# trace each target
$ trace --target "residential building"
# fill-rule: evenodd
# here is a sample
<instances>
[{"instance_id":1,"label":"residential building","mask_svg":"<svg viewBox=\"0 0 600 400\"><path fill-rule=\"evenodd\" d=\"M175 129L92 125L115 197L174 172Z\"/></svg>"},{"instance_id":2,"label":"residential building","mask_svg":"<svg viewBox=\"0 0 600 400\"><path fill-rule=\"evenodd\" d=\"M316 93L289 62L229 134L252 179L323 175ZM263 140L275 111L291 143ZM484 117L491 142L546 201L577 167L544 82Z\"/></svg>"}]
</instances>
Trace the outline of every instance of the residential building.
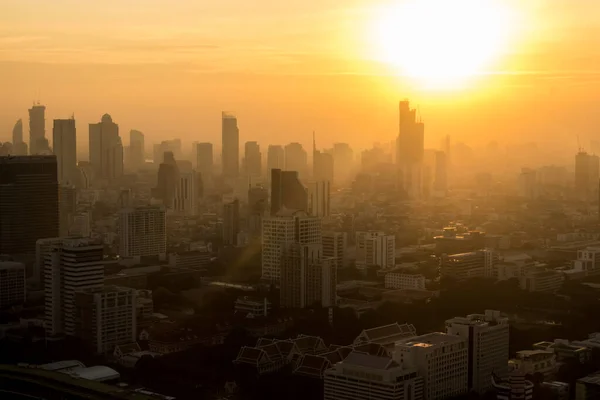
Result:
<instances>
[{"instance_id":1,"label":"residential building","mask_svg":"<svg viewBox=\"0 0 600 400\"><path fill-rule=\"evenodd\" d=\"M509 327L508 318L502 317L499 311L486 310L484 314L472 314L465 317L456 317L446 321L446 332L450 335L455 335L465 339L468 345L468 389L483 395L492 387L492 376L496 376L502 379L506 379L508 372L509 348Z\"/></svg>"},{"instance_id":2,"label":"residential building","mask_svg":"<svg viewBox=\"0 0 600 400\"><path fill-rule=\"evenodd\" d=\"M388 325L382 326L363 330L359 336L354 340L353 345L358 346L365 344L375 344L380 345L390 353L394 350L396 342L406 339L412 338L416 336L416 330L414 326L410 324L401 324L396 323Z\"/></svg>"},{"instance_id":3,"label":"residential building","mask_svg":"<svg viewBox=\"0 0 600 400\"><path fill-rule=\"evenodd\" d=\"M385 289L408 289L425 290L425 277L420 274L398 273L387 273L385 276Z\"/></svg>"},{"instance_id":4,"label":"residential building","mask_svg":"<svg viewBox=\"0 0 600 400\"><path fill-rule=\"evenodd\" d=\"M238 246L238 236L240 232L240 220L239 201L240 200L236 199L232 202L224 204L223 225L223 244L226 246Z\"/></svg>"},{"instance_id":5,"label":"residential building","mask_svg":"<svg viewBox=\"0 0 600 400\"><path fill-rule=\"evenodd\" d=\"M329 369L325 371L324 388L324 400L360 400L367 399L390 400L425 400L423 378L418 375L415 369L405 368L389 357L380 357L360 352L352 352L342 361L335 364Z\"/></svg>"},{"instance_id":6,"label":"residential building","mask_svg":"<svg viewBox=\"0 0 600 400\"><path fill-rule=\"evenodd\" d=\"M509 373L516 370L526 375L532 375L539 373L547 377L551 376L559 369L556 360L556 356L553 351L537 350L523 350L516 352L516 358L509 360Z\"/></svg>"},{"instance_id":7,"label":"residential building","mask_svg":"<svg viewBox=\"0 0 600 400\"><path fill-rule=\"evenodd\" d=\"M26 297L26 272L25 265L21 263L12 261L0 261L0 310L5 309L10 306L21 305L25 303Z\"/></svg>"},{"instance_id":8,"label":"residential building","mask_svg":"<svg viewBox=\"0 0 600 400\"><path fill-rule=\"evenodd\" d=\"M283 250L290 244L294 243L305 244L321 244L322 237L321 222L319 218L307 215L306 212L290 210L285 210L274 216L263 219L262 224L262 278L271 281L279 282Z\"/></svg>"},{"instance_id":9,"label":"residential building","mask_svg":"<svg viewBox=\"0 0 600 400\"><path fill-rule=\"evenodd\" d=\"M395 235L388 235L383 232L378 232L370 231L368 232L356 232L356 267L360 269L365 269L371 267L390 268L395 265Z\"/></svg>"},{"instance_id":10,"label":"residential building","mask_svg":"<svg viewBox=\"0 0 600 400\"><path fill-rule=\"evenodd\" d=\"M136 322L137 304L135 289L113 286L100 287L83 289L75 293L75 335L82 339L83 343L98 354L109 354L113 352L116 346L131 343L137 340Z\"/></svg>"},{"instance_id":11,"label":"residential building","mask_svg":"<svg viewBox=\"0 0 600 400\"><path fill-rule=\"evenodd\" d=\"M513 371L510 375L508 379L504 379L494 376L492 378L492 383L494 391L495 391L497 400L532 400L533 398L534 384L530 381L525 379L525 374L518 371Z\"/></svg>"},{"instance_id":12,"label":"residential building","mask_svg":"<svg viewBox=\"0 0 600 400\"><path fill-rule=\"evenodd\" d=\"M336 295L337 275L334 260L324 258L322 244L306 244L292 243L285 246L283 251L280 275L280 306L288 308L304 308L313 306L318 304L322 307L332 307L336 305Z\"/></svg>"},{"instance_id":13,"label":"residential building","mask_svg":"<svg viewBox=\"0 0 600 400\"><path fill-rule=\"evenodd\" d=\"M346 267L347 261L346 257L347 239L347 233L345 232L325 231L322 236L323 254L324 258L333 258L336 270Z\"/></svg>"},{"instance_id":14,"label":"residential building","mask_svg":"<svg viewBox=\"0 0 600 400\"><path fill-rule=\"evenodd\" d=\"M457 281L463 281L472 278L493 278L497 276L495 268L498 262L498 254L491 250L482 250L473 252L448 255L443 255L441 261L441 273L442 277L448 277Z\"/></svg>"},{"instance_id":15,"label":"residential building","mask_svg":"<svg viewBox=\"0 0 600 400\"><path fill-rule=\"evenodd\" d=\"M239 130L237 124L237 118L231 114L224 112L222 114L222 161L223 175L228 178L236 178L239 174Z\"/></svg>"},{"instance_id":16,"label":"residential building","mask_svg":"<svg viewBox=\"0 0 600 400\"><path fill-rule=\"evenodd\" d=\"M271 169L271 215L275 215L283 209L309 211L308 206L308 195L306 189L299 179L297 171L283 171L279 169Z\"/></svg>"},{"instance_id":17,"label":"residential building","mask_svg":"<svg viewBox=\"0 0 600 400\"><path fill-rule=\"evenodd\" d=\"M57 163L58 179L60 184L74 185L78 181L77 156L76 152L77 146L75 121L72 117L71 119L55 119L53 123L53 151L57 159Z\"/></svg>"},{"instance_id":18,"label":"residential building","mask_svg":"<svg viewBox=\"0 0 600 400\"><path fill-rule=\"evenodd\" d=\"M46 330L50 336L54 336L63 334L76 335L76 321L75 292L87 289L97 289L103 287L104 275L104 250L103 245L88 239L64 239L54 246L51 253L47 256L45 264L45 320Z\"/></svg>"},{"instance_id":19,"label":"residential building","mask_svg":"<svg viewBox=\"0 0 600 400\"><path fill-rule=\"evenodd\" d=\"M153 206L142 206L138 207L121 209L119 215L119 228L120 242L119 253L122 258L149 256L162 256L166 255L166 212L163 207Z\"/></svg>"},{"instance_id":20,"label":"residential building","mask_svg":"<svg viewBox=\"0 0 600 400\"><path fill-rule=\"evenodd\" d=\"M461 395L468 392L468 345L465 339L458 336L435 332L396 342L393 358L397 363L406 368L416 369L419 376L424 379L425 400L436 400Z\"/></svg>"},{"instance_id":21,"label":"residential building","mask_svg":"<svg viewBox=\"0 0 600 400\"><path fill-rule=\"evenodd\" d=\"M94 171L94 176L98 179L111 182L122 177L123 173L123 147L121 139L119 135L119 126L114 122L109 114L104 114L101 119L101 122L94 124L89 124L89 159Z\"/></svg>"},{"instance_id":22,"label":"residential building","mask_svg":"<svg viewBox=\"0 0 600 400\"><path fill-rule=\"evenodd\" d=\"M0 222L0 254L34 254L37 239L59 236L59 201L56 156L52 155L45 156L22 156L0 157Z\"/></svg>"},{"instance_id":23,"label":"residential building","mask_svg":"<svg viewBox=\"0 0 600 400\"><path fill-rule=\"evenodd\" d=\"M308 211L310 215L321 217L327 217L331 214L330 207L330 181L320 181L318 182L312 182L308 184Z\"/></svg>"}]
</instances>

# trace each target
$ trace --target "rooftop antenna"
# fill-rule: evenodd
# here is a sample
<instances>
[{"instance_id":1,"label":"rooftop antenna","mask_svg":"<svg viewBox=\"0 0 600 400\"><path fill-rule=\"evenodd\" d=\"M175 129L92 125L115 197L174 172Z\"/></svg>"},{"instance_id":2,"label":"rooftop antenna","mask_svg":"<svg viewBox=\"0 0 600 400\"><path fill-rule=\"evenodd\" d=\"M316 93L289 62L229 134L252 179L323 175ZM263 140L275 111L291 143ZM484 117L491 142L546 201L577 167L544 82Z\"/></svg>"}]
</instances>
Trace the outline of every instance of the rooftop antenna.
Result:
<instances>
[{"instance_id":1,"label":"rooftop antenna","mask_svg":"<svg viewBox=\"0 0 600 400\"><path fill-rule=\"evenodd\" d=\"M315 132L313 129L313 152L314 154L317 150L316 149L316 145Z\"/></svg>"},{"instance_id":2,"label":"rooftop antenna","mask_svg":"<svg viewBox=\"0 0 600 400\"><path fill-rule=\"evenodd\" d=\"M579 152L583 152L583 150L580 144L580 140L579 135L577 135L577 139L578 149Z\"/></svg>"}]
</instances>

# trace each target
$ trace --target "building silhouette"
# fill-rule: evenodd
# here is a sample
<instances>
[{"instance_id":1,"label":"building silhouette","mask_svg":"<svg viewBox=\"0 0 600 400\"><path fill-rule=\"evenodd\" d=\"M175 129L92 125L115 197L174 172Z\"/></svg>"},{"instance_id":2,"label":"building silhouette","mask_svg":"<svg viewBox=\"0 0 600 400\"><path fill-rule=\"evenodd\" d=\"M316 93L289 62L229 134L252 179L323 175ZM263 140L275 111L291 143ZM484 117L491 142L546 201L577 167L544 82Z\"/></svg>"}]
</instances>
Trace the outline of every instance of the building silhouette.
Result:
<instances>
[{"instance_id":1,"label":"building silhouette","mask_svg":"<svg viewBox=\"0 0 600 400\"><path fill-rule=\"evenodd\" d=\"M0 157L0 254L34 254L36 241L42 238L55 237L59 236L59 203L56 156L14 156Z\"/></svg>"},{"instance_id":2,"label":"building silhouette","mask_svg":"<svg viewBox=\"0 0 600 400\"><path fill-rule=\"evenodd\" d=\"M78 179L76 144L76 130L74 117L70 119L55 119L53 122L53 151L57 159L58 179L60 184L69 184L73 185Z\"/></svg>"},{"instance_id":3,"label":"building silhouette","mask_svg":"<svg viewBox=\"0 0 600 400\"><path fill-rule=\"evenodd\" d=\"M105 180L109 182L119 178L123 175L123 147L119 133L119 126L114 122L109 114L103 114L101 122L94 124L89 124L89 158L96 178Z\"/></svg>"},{"instance_id":4,"label":"building silhouette","mask_svg":"<svg viewBox=\"0 0 600 400\"><path fill-rule=\"evenodd\" d=\"M224 112L222 114L222 160L223 176L227 178L236 178L239 174L239 130L237 124L237 118L231 114Z\"/></svg>"},{"instance_id":5,"label":"building silhouette","mask_svg":"<svg viewBox=\"0 0 600 400\"><path fill-rule=\"evenodd\" d=\"M270 179L271 177L271 171L274 169L278 169L282 170L285 169L285 152L282 146L278 145L269 145L267 155L267 178Z\"/></svg>"},{"instance_id":6,"label":"building silhouette","mask_svg":"<svg viewBox=\"0 0 600 400\"><path fill-rule=\"evenodd\" d=\"M303 148L303 146L299 143L295 142L289 144L285 146L285 169L289 171L297 171L299 176L302 178L306 177L307 171L307 152Z\"/></svg>"},{"instance_id":7,"label":"building silhouette","mask_svg":"<svg viewBox=\"0 0 600 400\"><path fill-rule=\"evenodd\" d=\"M315 135L313 131L313 169L312 174L313 180L318 181L327 181L331 185L333 185L334 179L334 158L332 154L324 152L317 150Z\"/></svg>"},{"instance_id":8,"label":"building silhouette","mask_svg":"<svg viewBox=\"0 0 600 400\"><path fill-rule=\"evenodd\" d=\"M145 137L143 133L137 130L130 130L129 159L129 163L132 169L136 171L143 167L145 163Z\"/></svg>"},{"instance_id":9,"label":"building silhouette","mask_svg":"<svg viewBox=\"0 0 600 400\"><path fill-rule=\"evenodd\" d=\"M163 155L163 161L159 166L157 178L157 186L153 191L153 197L159 199L166 208L172 209L174 206L174 201L179 180L179 168L172 152L167 151Z\"/></svg>"},{"instance_id":10,"label":"building silhouette","mask_svg":"<svg viewBox=\"0 0 600 400\"><path fill-rule=\"evenodd\" d=\"M271 215L275 215L284 208L294 210L308 211L308 197L306 189L302 184L298 178L298 173L295 171L283 171L279 169L273 169L271 172Z\"/></svg>"},{"instance_id":11,"label":"building silhouette","mask_svg":"<svg viewBox=\"0 0 600 400\"><path fill-rule=\"evenodd\" d=\"M165 256L167 252L166 247L167 242L166 231L166 212L163 207L151 206L141 206L139 207L129 207L121 209L119 213L119 255L124 258L158 256Z\"/></svg>"},{"instance_id":12,"label":"building silhouette","mask_svg":"<svg viewBox=\"0 0 600 400\"><path fill-rule=\"evenodd\" d=\"M29 111L29 118L30 138L29 142L30 154L35 155L41 154L49 150L45 133L45 106L35 103Z\"/></svg>"},{"instance_id":13,"label":"building silhouette","mask_svg":"<svg viewBox=\"0 0 600 400\"><path fill-rule=\"evenodd\" d=\"M223 225L223 244L226 246L238 246L238 236L240 232L240 207L239 200L235 199L234 201L224 204Z\"/></svg>"},{"instance_id":14,"label":"building silhouette","mask_svg":"<svg viewBox=\"0 0 600 400\"><path fill-rule=\"evenodd\" d=\"M396 145L396 161L398 172L399 187L411 198L419 198L422 194L422 166L424 151L424 124L417 120L416 110L410 108L410 104L408 100L404 100L399 103L399 133Z\"/></svg>"},{"instance_id":15,"label":"building silhouette","mask_svg":"<svg viewBox=\"0 0 600 400\"><path fill-rule=\"evenodd\" d=\"M321 217L328 217L330 214L330 181L319 181L317 182L312 182L308 183L308 211L310 215Z\"/></svg>"},{"instance_id":16,"label":"building silhouette","mask_svg":"<svg viewBox=\"0 0 600 400\"><path fill-rule=\"evenodd\" d=\"M196 170L200 175L204 184L209 186L212 179L214 158L213 153L213 147L212 143L196 143Z\"/></svg>"},{"instance_id":17,"label":"building silhouette","mask_svg":"<svg viewBox=\"0 0 600 400\"><path fill-rule=\"evenodd\" d=\"M13 155L28 155L28 148L27 144L23 140L23 124L20 118L15 124L13 128L12 135Z\"/></svg>"},{"instance_id":18,"label":"building silhouette","mask_svg":"<svg viewBox=\"0 0 600 400\"><path fill-rule=\"evenodd\" d=\"M595 201L598 197L598 184L600 177L600 158L595 155L591 155L581 150L575 157L575 194L578 200L583 201Z\"/></svg>"},{"instance_id":19,"label":"building silhouette","mask_svg":"<svg viewBox=\"0 0 600 400\"><path fill-rule=\"evenodd\" d=\"M260 151L260 147L257 142L253 141L245 142L245 150L244 161L245 173L249 176L259 177L262 176L262 155Z\"/></svg>"}]
</instances>

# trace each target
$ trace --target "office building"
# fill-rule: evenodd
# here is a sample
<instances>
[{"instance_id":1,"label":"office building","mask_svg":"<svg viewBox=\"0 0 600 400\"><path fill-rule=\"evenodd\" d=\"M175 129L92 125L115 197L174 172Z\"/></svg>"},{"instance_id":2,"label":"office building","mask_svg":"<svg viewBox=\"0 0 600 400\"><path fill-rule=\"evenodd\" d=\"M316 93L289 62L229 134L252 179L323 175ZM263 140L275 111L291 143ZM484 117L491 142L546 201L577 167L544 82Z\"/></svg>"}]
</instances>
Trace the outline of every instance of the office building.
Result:
<instances>
[{"instance_id":1,"label":"office building","mask_svg":"<svg viewBox=\"0 0 600 400\"><path fill-rule=\"evenodd\" d=\"M70 185L61 185L59 188L59 236L64 237L69 236L69 230L73 222L77 207L77 191L75 187Z\"/></svg>"},{"instance_id":2,"label":"office building","mask_svg":"<svg viewBox=\"0 0 600 400\"><path fill-rule=\"evenodd\" d=\"M2 310L12 306L18 306L24 304L26 299L26 272L25 265L21 263L12 261L0 261L0 310Z\"/></svg>"},{"instance_id":3,"label":"office building","mask_svg":"<svg viewBox=\"0 0 600 400\"><path fill-rule=\"evenodd\" d=\"M355 240L356 246L356 267L360 269L365 269L371 267L390 268L395 266L395 235L388 235L383 232L356 232Z\"/></svg>"},{"instance_id":4,"label":"office building","mask_svg":"<svg viewBox=\"0 0 600 400\"><path fill-rule=\"evenodd\" d=\"M213 153L213 147L212 143L196 143L196 169L197 173L199 173L204 184L209 186L212 181L213 167L214 158Z\"/></svg>"},{"instance_id":5,"label":"office building","mask_svg":"<svg viewBox=\"0 0 600 400\"><path fill-rule=\"evenodd\" d=\"M198 182L195 170L180 170L174 196L173 207L174 212L180 215L189 216L197 215L197 199L198 201L197 188Z\"/></svg>"},{"instance_id":6,"label":"office building","mask_svg":"<svg viewBox=\"0 0 600 400\"><path fill-rule=\"evenodd\" d=\"M53 151L56 156L57 160L58 179L60 184L65 184L74 185L78 178L76 147L76 131L74 118L69 119L55 119L53 122Z\"/></svg>"},{"instance_id":7,"label":"office building","mask_svg":"<svg viewBox=\"0 0 600 400\"><path fill-rule=\"evenodd\" d=\"M465 339L458 336L435 332L399 341L395 344L394 360L405 368L416 369L419 376L424 379L425 400L439 400L468 393L468 346Z\"/></svg>"},{"instance_id":8,"label":"office building","mask_svg":"<svg viewBox=\"0 0 600 400\"><path fill-rule=\"evenodd\" d=\"M491 250L481 250L475 252L447 255L443 255L441 259L441 266L440 271L442 277L447 277L457 281L463 281L472 278L493 278L497 276L498 254Z\"/></svg>"},{"instance_id":9,"label":"office building","mask_svg":"<svg viewBox=\"0 0 600 400\"><path fill-rule=\"evenodd\" d=\"M334 162L334 177L335 181L344 185L349 184L354 177L353 175L354 169L354 154L352 148L346 143L335 143L331 152Z\"/></svg>"},{"instance_id":10,"label":"office building","mask_svg":"<svg viewBox=\"0 0 600 400\"><path fill-rule=\"evenodd\" d=\"M262 219L262 278L266 280L275 281L280 281L280 274L283 250L289 245L294 243L305 244L321 244L322 237L321 222L319 218L310 216L301 211L284 210L277 215Z\"/></svg>"},{"instance_id":11,"label":"office building","mask_svg":"<svg viewBox=\"0 0 600 400\"><path fill-rule=\"evenodd\" d=\"M129 162L130 166L133 171L137 171L144 166L146 157L145 152L145 137L143 133L137 130L130 130L129 153Z\"/></svg>"},{"instance_id":12,"label":"office building","mask_svg":"<svg viewBox=\"0 0 600 400\"><path fill-rule=\"evenodd\" d=\"M510 359L508 364L509 372L518 371L526 375L542 374L544 378L548 378L556 373L560 365L557 362L555 353L553 351L537 350L522 350L516 352L516 359Z\"/></svg>"},{"instance_id":13,"label":"office building","mask_svg":"<svg viewBox=\"0 0 600 400\"><path fill-rule=\"evenodd\" d=\"M425 290L425 278L422 274L399 273L393 272L385 275L385 289L421 290Z\"/></svg>"},{"instance_id":14,"label":"office building","mask_svg":"<svg viewBox=\"0 0 600 400\"><path fill-rule=\"evenodd\" d=\"M24 156L0 157L0 254L34 254L36 241L41 238L54 237L59 236L59 202L56 158L53 154L48 156Z\"/></svg>"},{"instance_id":15,"label":"office building","mask_svg":"<svg viewBox=\"0 0 600 400\"><path fill-rule=\"evenodd\" d=\"M346 256L347 240L347 233L345 232L325 231L322 236L323 254L324 258L333 258L336 269L337 270L344 268L347 262Z\"/></svg>"},{"instance_id":16,"label":"office building","mask_svg":"<svg viewBox=\"0 0 600 400\"><path fill-rule=\"evenodd\" d=\"M98 289L103 287L104 275L104 260L103 245L90 239L76 238L78 239L63 239L60 243L53 246L51 253L46 257L45 264L44 284L45 290L45 325L48 336L67 335L75 335L77 314L75 304L75 292L87 289Z\"/></svg>"},{"instance_id":17,"label":"office building","mask_svg":"<svg viewBox=\"0 0 600 400\"><path fill-rule=\"evenodd\" d=\"M120 239L119 254L122 258L152 256L162 256L166 255L166 214L164 207L150 206L141 206L139 207L121 209L119 215L119 231Z\"/></svg>"},{"instance_id":18,"label":"office building","mask_svg":"<svg viewBox=\"0 0 600 400\"><path fill-rule=\"evenodd\" d=\"M178 159L178 160L182 158L182 143L180 139L173 139L169 140L162 141L158 144L154 144L153 149L153 160L154 164L159 164L163 162L165 153L169 152L173 154L174 159Z\"/></svg>"},{"instance_id":19,"label":"office building","mask_svg":"<svg viewBox=\"0 0 600 400\"><path fill-rule=\"evenodd\" d=\"M28 155L28 145L23 140L23 123L20 118L15 124L13 128L12 135L13 155Z\"/></svg>"},{"instance_id":20,"label":"office building","mask_svg":"<svg viewBox=\"0 0 600 400\"><path fill-rule=\"evenodd\" d=\"M396 145L396 162L398 170L398 181L400 189L411 198L419 198L422 193L422 166L424 151L424 124L417 120L417 111L410 108L410 104L408 100L404 100L399 103L399 133Z\"/></svg>"},{"instance_id":21,"label":"office building","mask_svg":"<svg viewBox=\"0 0 600 400\"><path fill-rule=\"evenodd\" d=\"M366 399L389 400L425 400L423 378L418 375L415 369L405 368L389 357L382 357L360 352L352 352L340 362L335 363L331 368L325 371L324 384L324 400L362 400Z\"/></svg>"},{"instance_id":22,"label":"office building","mask_svg":"<svg viewBox=\"0 0 600 400\"><path fill-rule=\"evenodd\" d=\"M99 287L84 289L75 293L75 307L76 323L75 336L81 338L84 344L96 354L112 354L116 346L137 342L137 291L131 288L112 286Z\"/></svg>"},{"instance_id":23,"label":"office building","mask_svg":"<svg viewBox=\"0 0 600 400\"><path fill-rule=\"evenodd\" d=\"M465 317L456 317L446 321L446 334L459 336L466 340L469 352L468 367L468 384L469 390L483 394L492 388L492 376L496 376L502 379L506 379L508 372L509 348L509 327L508 318L500 316L500 311L486 310L484 314L472 314Z\"/></svg>"},{"instance_id":24,"label":"office building","mask_svg":"<svg viewBox=\"0 0 600 400\"><path fill-rule=\"evenodd\" d=\"M330 216L330 181L320 181L318 182L313 182L309 183L307 192L308 196L308 211L310 215L321 217L326 217Z\"/></svg>"},{"instance_id":25,"label":"office building","mask_svg":"<svg viewBox=\"0 0 600 400\"><path fill-rule=\"evenodd\" d=\"M267 155L267 176L270 180L272 171L274 169L285 170L285 152L282 146L278 145L269 145Z\"/></svg>"},{"instance_id":26,"label":"office building","mask_svg":"<svg viewBox=\"0 0 600 400\"><path fill-rule=\"evenodd\" d=\"M29 120L30 138L29 142L30 152L31 155L38 155L45 154L49 151L48 144L45 134L45 106L38 104L33 105L29 111Z\"/></svg>"},{"instance_id":27,"label":"office building","mask_svg":"<svg viewBox=\"0 0 600 400\"><path fill-rule=\"evenodd\" d=\"M294 171L283 171L279 169L273 169L271 172L271 215L275 215L283 209L294 210L300 210L308 212L308 197L307 190L298 178L298 172Z\"/></svg>"},{"instance_id":28,"label":"office building","mask_svg":"<svg viewBox=\"0 0 600 400\"><path fill-rule=\"evenodd\" d=\"M246 175L253 177L258 177L262 176L262 154L260 151L260 147L257 142L253 141L245 142L244 167Z\"/></svg>"},{"instance_id":29,"label":"office building","mask_svg":"<svg viewBox=\"0 0 600 400\"><path fill-rule=\"evenodd\" d=\"M306 178L307 174L307 152L303 148L303 146L299 143L295 142L289 144L285 146L285 169L288 171L297 171L300 178Z\"/></svg>"},{"instance_id":30,"label":"office building","mask_svg":"<svg viewBox=\"0 0 600 400\"><path fill-rule=\"evenodd\" d=\"M537 199L539 194L537 178L537 171L529 168L522 168L521 172L518 179L518 195L526 199L533 200Z\"/></svg>"},{"instance_id":31,"label":"office building","mask_svg":"<svg viewBox=\"0 0 600 400\"><path fill-rule=\"evenodd\" d=\"M318 243L306 244L292 243L284 246L282 258L280 278L280 306L288 308L304 308L318 305L322 307L332 307L336 305L336 296L337 274L334 258L324 258L322 245Z\"/></svg>"},{"instance_id":32,"label":"office building","mask_svg":"<svg viewBox=\"0 0 600 400\"><path fill-rule=\"evenodd\" d=\"M44 283L45 265L47 257L51 254L54 247L62 242L62 238L58 237L53 238L44 238L36 240L35 260L33 268L33 278L36 283L43 285Z\"/></svg>"},{"instance_id":33,"label":"office building","mask_svg":"<svg viewBox=\"0 0 600 400\"><path fill-rule=\"evenodd\" d=\"M262 219L268 214L269 194L268 190L260 186L256 186L254 187L250 187L248 191L248 214L247 219L249 234L259 237L262 231Z\"/></svg>"},{"instance_id":34,"label":"office building","mask_svg":"<svg viewBox=\"0 0 600 400\"><path fill-rule=\"evenodd\" d=\"M157 176L157 187L153 189L152 193L153 197L162 201L163 206L169 209L173 209L174 205L175 197L177 190L177 186L180 180L180 175L179 168L172 152L166 151L163 155L163 161L160 163Z\"/></svg>"},{"instance_id":35,"label":"office building","mask_svg":"<svg viewBox=\"0 0 600 400\"><path fill-rule=\"evenodd\" d=\"M239 174L239 130L237 124L237 118L230 114L223 112L222 115L222 160L223 176L227 178L237 178Z\"/></svg>"},{"instance_id":36,"label":"office building","mask_svg":"<svg viewBox=\"0 0 600 400\"><path fill-rule=\"evenodd\" d=\"M333 185L334 179L334 159L332 154L324 152L317 150L315 134L313 131L313 138L312 179L315 181L320 182L324 181L329 182L329 186Z\"/></svg>"},{"instance_id":37,"label":"office building","mask_svg":"<svg viewBox=\"0 0 600 400\"><path fill-rule=\"evenodd\" d=\"M494 375L492 379L492 384L497 400L533 400L534 384L525 378L525 374L519 371L512 371L508 379L503 379Z\"/></svg>"},{"instance_id":38,"label":"office building","mask_svg":"<svg viewBox=\"0 0 600 400\"><path fill-rule=\"evenodd\" d=\"M575 157L575 195L578 201L598 201L598 188L600 176L600 158L595 155L591 155L581 150Z\"/></svg>"},{"instance_id":39,"label":"office building","mask_svg":"<svg viewBox=\"0 0 600 400\"><path fill-rule=\"evenodd\" d=\"M101 119L101 122L94 124L89 124L89 160L94 171L95 178L109 182L113 181L122 177L123 173L123 147L121 139L119 135L119 126L114 122L109 114L104 114Z\"/></svg>"},{"instance_id":40,"label":"office building","mask_svg":"<svg viewBox=\"0 0 600 400\"><path fill-rule=\"evenodd\" d=\"M226 246L238 246L238 236L240 232L239 200L235 198L235 200L229 203L224 204L223 227L223 244Z\"/></svg>"}]
</instances>

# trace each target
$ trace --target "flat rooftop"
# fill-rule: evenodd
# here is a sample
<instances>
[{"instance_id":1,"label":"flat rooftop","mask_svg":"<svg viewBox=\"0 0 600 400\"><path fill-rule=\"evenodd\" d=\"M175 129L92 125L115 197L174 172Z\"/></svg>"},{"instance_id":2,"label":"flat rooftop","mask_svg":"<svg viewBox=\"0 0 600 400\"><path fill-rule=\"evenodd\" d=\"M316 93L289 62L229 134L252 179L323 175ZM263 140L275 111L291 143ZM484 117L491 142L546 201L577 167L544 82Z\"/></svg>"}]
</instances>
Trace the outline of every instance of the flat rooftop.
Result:
<instances>
[{"instance_id":1,"label":"flat rooftop","mask_svg":"<svg viewBox=\"0 0 600 400\"><path fill-rule=\"evenodd\" d=\"M464 339L458 336L450 335L440 332L434 332L402 340L397 342L397 344L406 347L420 347L425 348L445 344L451 344L464 342Z\"/></svg>"}]
</instances>

